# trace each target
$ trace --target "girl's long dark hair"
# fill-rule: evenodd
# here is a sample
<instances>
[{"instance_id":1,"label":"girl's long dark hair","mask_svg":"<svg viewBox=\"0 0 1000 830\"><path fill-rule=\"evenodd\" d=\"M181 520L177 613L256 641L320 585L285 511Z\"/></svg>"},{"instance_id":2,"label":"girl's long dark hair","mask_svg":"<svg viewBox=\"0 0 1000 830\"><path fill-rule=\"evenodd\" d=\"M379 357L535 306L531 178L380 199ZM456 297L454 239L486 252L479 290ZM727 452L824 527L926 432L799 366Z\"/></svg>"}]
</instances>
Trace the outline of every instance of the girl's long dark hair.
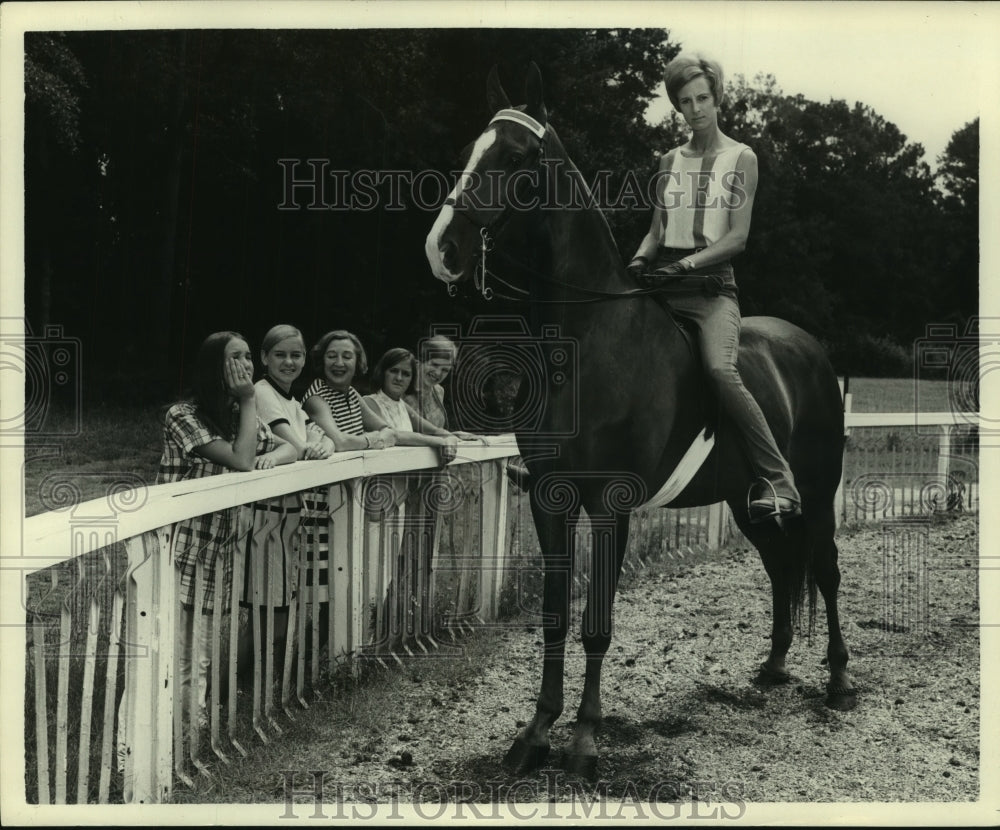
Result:
<instances>
[{"instance_id":1,"label":"girl's long dark hair","mask_svg":"<svg viewBox=\"0 0 1000 830\"><path fill-rule=\"evenodd\" d=\"M193 369L193 377L188 398L195 406L197 415L208 427L230 441L233 437L232 400L225 386L223 367L225 350L228 343L234 339L247 340L242 334L232 331L221 331L209 335L200 346Z\"/></svg>"}]
</instances>

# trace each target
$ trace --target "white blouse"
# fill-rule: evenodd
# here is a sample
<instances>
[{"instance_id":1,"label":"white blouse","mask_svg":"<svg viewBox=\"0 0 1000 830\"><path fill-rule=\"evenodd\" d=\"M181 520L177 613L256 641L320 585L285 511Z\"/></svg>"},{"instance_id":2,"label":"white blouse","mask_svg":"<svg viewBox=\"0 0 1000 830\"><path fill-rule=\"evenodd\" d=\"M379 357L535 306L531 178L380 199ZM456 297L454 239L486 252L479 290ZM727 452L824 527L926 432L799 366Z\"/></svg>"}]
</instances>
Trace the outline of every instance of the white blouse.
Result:
<instances>
[{"instance_id":1,"label":"white blouse","mask_svg":"<svg viewBox=\"0 0 1000 830\"><path fill-rule=\"evenodd\" d=\"M379 389L374 395L370 396L377 404L387 424L395 430L413 432L414 430L408 407L403 400L394 400Z\"/></svg>"}]
</instances>

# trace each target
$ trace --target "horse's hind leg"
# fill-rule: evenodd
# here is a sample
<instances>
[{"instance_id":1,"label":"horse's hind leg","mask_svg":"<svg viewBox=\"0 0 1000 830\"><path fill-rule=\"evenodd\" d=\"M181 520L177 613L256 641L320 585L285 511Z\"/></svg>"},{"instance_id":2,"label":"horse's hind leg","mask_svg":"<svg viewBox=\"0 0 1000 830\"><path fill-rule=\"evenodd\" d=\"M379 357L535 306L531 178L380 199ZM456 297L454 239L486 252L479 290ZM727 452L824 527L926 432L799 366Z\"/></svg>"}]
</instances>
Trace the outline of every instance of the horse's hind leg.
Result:
<instances>
[{"instance_id":1,"label":"horse's hind leg","mask_svg":"<svg viewBox=\"0 0 1000 830\"><path fill-rule=\"evenodd\" d=\"M760 667L754 682L763 685L774 685L788 682L789 674L786 668L786 656L793 640L792 609L793 581L788 570L789 556L796 554L793 541L783 530L772 524L751 524L743 515L745 508L735 503L730 505L740 529L758 551L772 587L772 622L771 645L768 657ZM798 551L798 555L803 556L806 551Z\"/></svg>"},{"instance_id":2,"label":"horse's hind leg","mask_svg":"<svg viewBox=\"0 0 1000 830\"><path fill-rule=\"evenodd\" d=\"M630 516L626 512L611 517L600 515L595 512L591 519L593 545L591 575L588 587L587 601L582 620L581 639L586 656L584 687L570 748L566 751L565 766L568 771L591 778L595 775L598 757L595 740L595 733L602 720L601 679L603 661L611 642L612 630L613 606L618 580L626 549Z\"/></svg>"},{"instance_id":3,"label":"horse's hind leg","mask_svg":"<svg viewBox=\"0 0 1000 830\"><path fill-rule=\"evenodd\" d=\"M758 548L772 587L772 622L771 645L768 657L760 667L757 677L757 682L767 686L789 682L789 675L786 666L786 657L793 640L792 610L792 588L785 569L786 553L784 540L770 540Z\"/></svg>"},{"instance_id":4,"label":"horse's hind leg","mask_svg":"<svg viewBox=\"0 0 1000 830\"><path fill-rule=\"evenodd\" d=\"M842 634L837 603L840 580L840 571L837 563L838 552L834 539L835 521L833 508L829 507L819 519L813 519L808 529L814 554L813 568L816 584L824 600L827 615L828 639L827 655L830 672L830 680L827 689L826 705L831 708L846 711L854 708L857 703L856 690L847 671L848 653Z\"/></svg>"}]
</instances>

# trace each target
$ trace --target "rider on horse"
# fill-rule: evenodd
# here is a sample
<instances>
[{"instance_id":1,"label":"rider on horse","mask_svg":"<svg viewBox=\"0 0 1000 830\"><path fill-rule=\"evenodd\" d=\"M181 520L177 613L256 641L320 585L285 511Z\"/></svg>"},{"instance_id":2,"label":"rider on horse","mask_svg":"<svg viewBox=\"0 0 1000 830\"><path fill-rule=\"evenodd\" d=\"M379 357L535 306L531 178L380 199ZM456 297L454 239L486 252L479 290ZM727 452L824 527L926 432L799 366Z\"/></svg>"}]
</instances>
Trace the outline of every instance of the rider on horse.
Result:
<instances>
[{"instance_id":1,"label":"rider on horse","mask_svg":"<svg viewBox=\"0 0 1000 830\"><path fill-rule=\"evenodd\" d=\"M669 63L664 74L669 99L693 131L689 141L663 155L659 169L658 196L649 230L628 267L629 273L646 286L673 285L680 289L670 300L671 310L696 323L705 372L719 402L739 430L754 470L770 491L749 503L752 520L799 514L801 501L789 466L779 449L758 403L744 385L736 366L741 320L731 258L744 250L749 232L758 173L755 153L747 146L725 135L718 126L718 113L724 97L722 66L698 54L682 54Z\"/></svg>"}]
</instances>

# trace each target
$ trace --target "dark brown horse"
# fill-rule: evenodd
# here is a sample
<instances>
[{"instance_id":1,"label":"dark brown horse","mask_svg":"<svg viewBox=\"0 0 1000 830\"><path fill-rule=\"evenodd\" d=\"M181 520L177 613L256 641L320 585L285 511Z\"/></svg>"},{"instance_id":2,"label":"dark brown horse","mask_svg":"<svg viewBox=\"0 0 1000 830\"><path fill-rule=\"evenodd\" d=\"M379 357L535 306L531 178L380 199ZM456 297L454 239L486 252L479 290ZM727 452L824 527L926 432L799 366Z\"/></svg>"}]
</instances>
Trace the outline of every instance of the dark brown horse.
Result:
<instances>
[{"instance_id":1,"label":"dark brown horse","mask_svg":"<svg viewBox=\"0 0 1000 830\"><path fill-rule=\"evenodd\" d=\"M572 769L593 774L597 756L594 733L601 720L600 678L603 659L611 640L613 602L628 537L630 511L657 492L705 423L700 368L683 335L659 303L628 277L606 220L598 209L586 204L552 206L551 194L581 192L582 180L547 118L539 70L532 64L526 84L526 104L513 111L493 69L487 85L489 105L498 114L472 146L468 165L428 235L426 253L435 276L450 284L495 271L497 291L526 297L536 335L557 330L577 350L576 364L548 385L537 423L517 432L518 445L532 478L531 507L545 563L543 676L534 719L518 735L504 762L519 773L539 766L547 758L550 728L563 711L563 663L568 623L572 527L585 509L594 530L592 567L581 637L587 657L584 690L566 763ZM777 524L748 522L747 492L755 477L732 425L723 417L717 426L716 443L706 463L670 506L692 506L727 501L741 530L758 549L773 589L772 645L757 681L767 683L788 681L785 659L803 597L809 595L810 622L817 586L825 602L828 627L828 706L847 710L857 703L837 613L838 573L834 505L842 464L843 414L838 381L818 342L801 329L774 317L747 317L743 322L738 366L746 386L757 399L793 471L801 497L802 516ZM481 263L492 244L488 270Z\"/></svg>"}]
</instances>

